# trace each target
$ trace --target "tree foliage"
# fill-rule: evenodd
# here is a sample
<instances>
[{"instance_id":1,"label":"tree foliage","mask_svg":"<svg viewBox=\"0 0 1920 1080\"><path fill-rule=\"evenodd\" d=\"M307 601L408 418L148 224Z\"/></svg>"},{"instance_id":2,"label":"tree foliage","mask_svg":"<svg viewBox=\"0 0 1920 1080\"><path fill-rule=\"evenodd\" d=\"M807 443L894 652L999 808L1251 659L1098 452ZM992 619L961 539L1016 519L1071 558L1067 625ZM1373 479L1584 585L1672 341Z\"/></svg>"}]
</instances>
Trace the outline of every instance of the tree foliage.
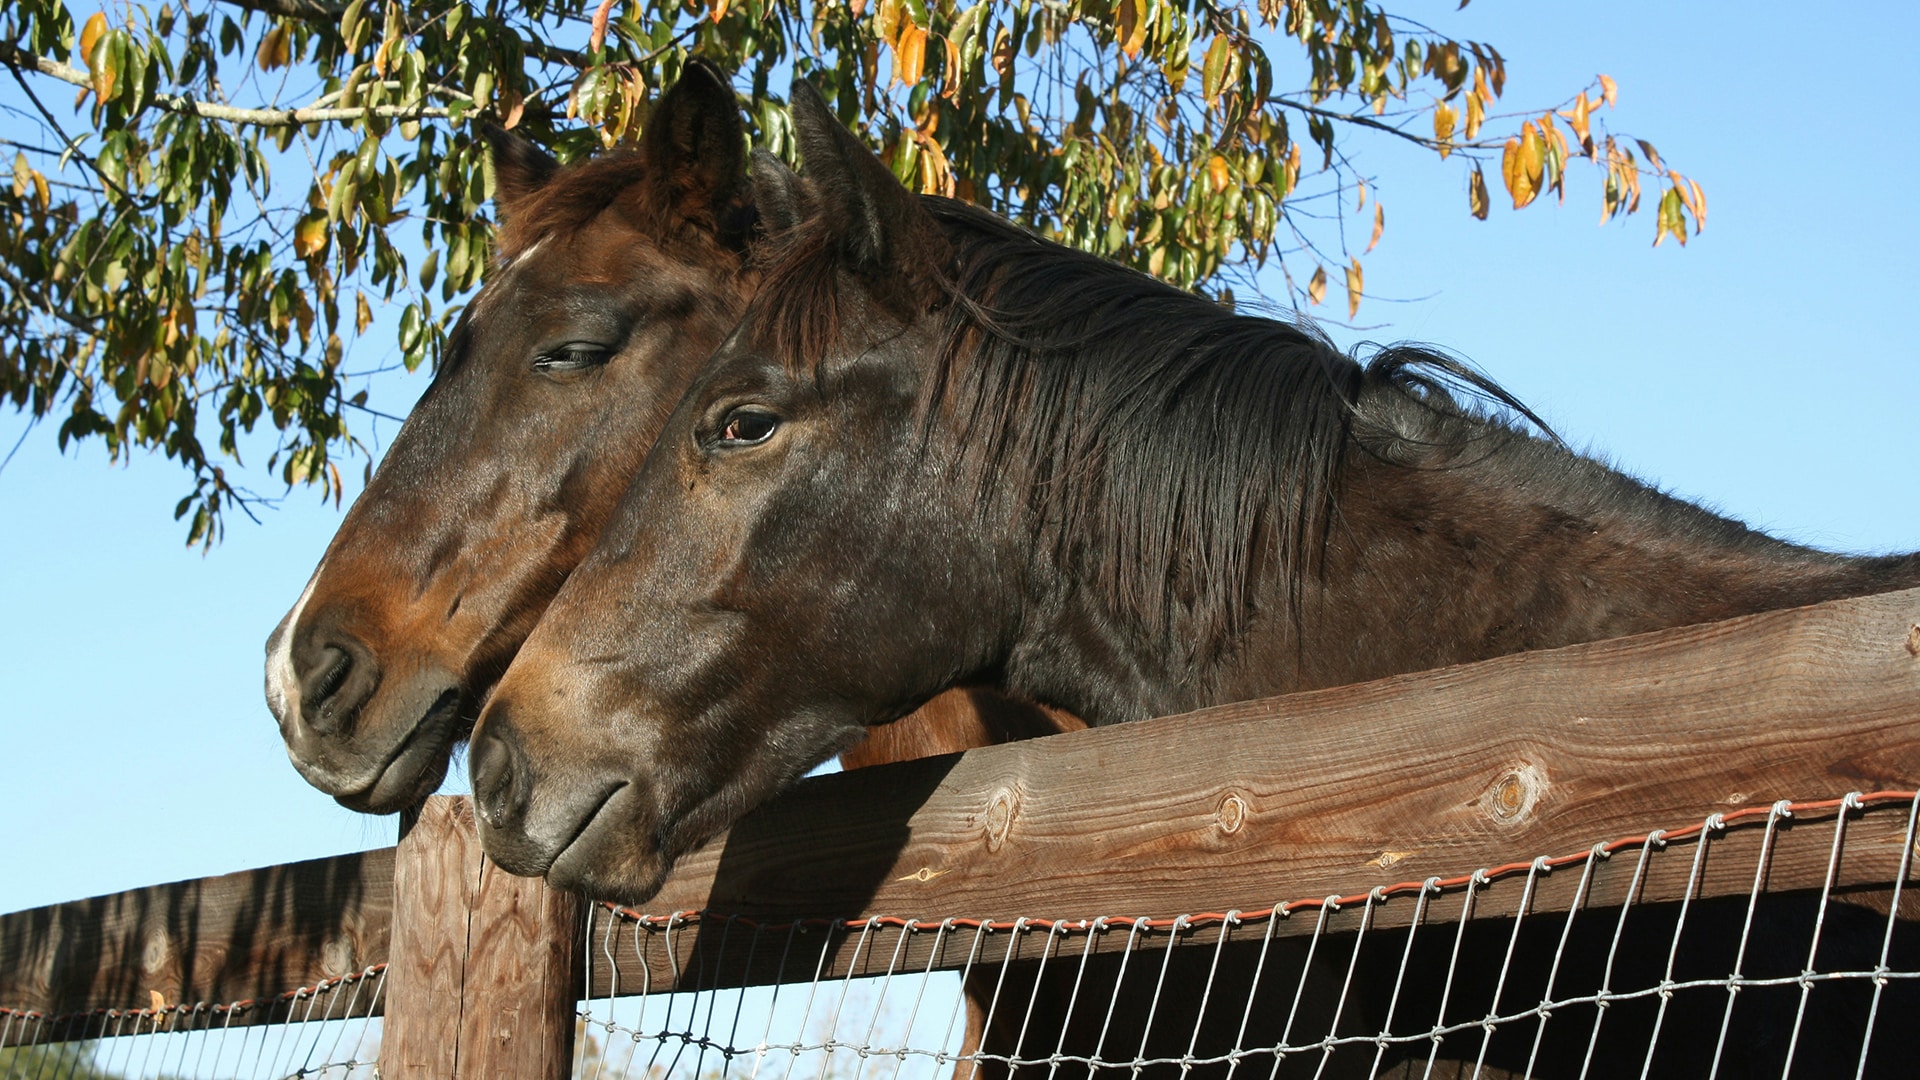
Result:
<instances>
[{"instance_id":1,"label":"tree foliage","mask_svg":"<svg viewBox=\"0 0 1920 1080\"><path fill-rule=\"evenodd\" d=\"M1362 0L543 0L126 0L89 13L56 0L12 0L0 14L12 176L0 189L0 392L32 418L57 420L59 443L99 436L114 454L160 449L191 472L193 489L177 506L192 544L219 536L223 511L256 499L230 472L248 433L268 424L280 479L340 497L339 459L357 450L367 391L345 357L395 356L391 339L361 342L384 304L398 308L397 361L411 371L429 360L489 262L491 173L472 123L489 118L571 160L636 139L655 95L693 54L734 73L756 140L792 157L783 89L791 71L813 77L909 185L980 202L1059 240L1225 296L1260 268L1277 266L1295 304L1323 304L1332 268L1343 276L1348 319L1366 296L1361 258L1381 241L1386 213L1347 153L1353 139L1405 140L1455 162L1465 177L1464 211L1487 217L1490 170L1519 209L1547 194L1564 199L1567 174L1583 159L1600 175L1602 220L1639 209L1643 182L1658 187L1655 239L1685 239L1705 221L1704 195L1645 142L1608 133L1601 119L1616 97L1605 75L1562 101L1511 111L1502 104L1507 61L1492 45L1453 38Z\"/></svg>"}]
</instances>

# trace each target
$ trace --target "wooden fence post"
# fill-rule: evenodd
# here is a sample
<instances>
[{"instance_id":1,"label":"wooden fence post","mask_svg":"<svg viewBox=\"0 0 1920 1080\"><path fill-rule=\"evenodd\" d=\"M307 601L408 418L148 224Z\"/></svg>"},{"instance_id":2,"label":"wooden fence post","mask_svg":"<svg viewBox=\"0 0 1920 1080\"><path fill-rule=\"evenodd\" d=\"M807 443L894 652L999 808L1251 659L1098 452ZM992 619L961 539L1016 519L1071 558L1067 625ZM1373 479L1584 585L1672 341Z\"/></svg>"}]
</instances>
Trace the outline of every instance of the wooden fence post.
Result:
<instances>
[{"instance_id":1,"label":"wooden fence post","mask_svg":"<svg viewBox=\"0 0 1920 1080\"><path fill-rule=\"evenodd\" d=\"M450 1078L547 1080L569 1076L581 971L579 957L583 909L577 897L550 890L542 881L509 875L483 857L469 799L435 796L403 818L394 871L394 909L380 1073L391 1080L446 1080Z\"/></svg>"}]
</instances>

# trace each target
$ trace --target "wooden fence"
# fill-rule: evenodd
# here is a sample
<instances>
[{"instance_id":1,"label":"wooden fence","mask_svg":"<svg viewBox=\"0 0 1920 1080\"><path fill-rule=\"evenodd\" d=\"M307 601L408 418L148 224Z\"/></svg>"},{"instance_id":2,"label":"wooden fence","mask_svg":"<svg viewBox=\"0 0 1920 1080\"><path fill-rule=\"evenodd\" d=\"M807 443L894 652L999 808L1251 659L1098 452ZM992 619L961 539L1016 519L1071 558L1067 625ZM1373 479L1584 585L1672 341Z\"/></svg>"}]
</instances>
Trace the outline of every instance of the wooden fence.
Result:
<instances>
[{"instance_id":1,"label":"wooden fence","mask_svg":"<svg viewBox=\"0 0 1920 1080\"><path fill-rule=\"evenodd\" d=\"M1920 589L1498 660L806 781L682 862L649 911L711 910L750 916L1016 916L1060 912L1154 916L1270 906L1276 898L1335 896L1559 853L1784 797L1809 798L1920 787ZM285 1021L294 989L385 970L383 1077L566 1076L578 999L620 985L668 990L707 940L683 933L672 948L582 976L582 902L501 872L481 857L467 801L436 797L405 821L397 847L148 888L0 916L0 1007L67 1022L14 1027L13 1043L100 1034L102 1011L199 1002L252 1002L230 1024ZM1907 851L1902 820L1869 819L1848 839L1851 881L1880 886L1898 879ZM1768 889L1820 888L1828 870L1825 851L1783 848L1768 870ZM1719 861L1703 866L1693 896L1741 895L1754 885L1752 868ZM1686 894L1689 875L1664 873L1642 883L1649 901ZM1575 902L1564 888L1534 894L1533 909ZM828 975L855 961L845 946L821 962ZM902 961L924 967L949 962L922 952ZM779 977L747 969L746 982Z\"/></svg>"}]
</instances>

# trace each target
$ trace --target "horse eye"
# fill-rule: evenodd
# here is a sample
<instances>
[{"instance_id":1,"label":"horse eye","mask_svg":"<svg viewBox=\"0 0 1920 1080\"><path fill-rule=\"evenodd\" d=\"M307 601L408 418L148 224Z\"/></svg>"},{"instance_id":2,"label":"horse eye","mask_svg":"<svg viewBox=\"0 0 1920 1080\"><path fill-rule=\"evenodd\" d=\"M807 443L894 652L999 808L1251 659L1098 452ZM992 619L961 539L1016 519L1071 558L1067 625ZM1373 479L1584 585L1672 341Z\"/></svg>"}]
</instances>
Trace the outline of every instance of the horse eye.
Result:
<instances>
[{"instance_id":1,"label":"horse eye","mask_svg":"<svg viewBox=\"0 0 1920 1080\"><path fill-rule=\"evenodd\" d=\"M605 365L612 358L612 350L596 344L582 342L566 344L550 352L536 356L533 367L544 374L562 374L580 372Z\"/></svg>"},{"instance_id":2,"label":"horse eye","mask_svg":"<svg viewBox=\"0 0 1920 1080\"><path fill-rule=\"evenodd\" d=\"M747 445L756 444L766 441L778 427L779 419L772 414L750 410L741 410L730 415L721 435L721 442Z\"/></svg>"}]
</instances>

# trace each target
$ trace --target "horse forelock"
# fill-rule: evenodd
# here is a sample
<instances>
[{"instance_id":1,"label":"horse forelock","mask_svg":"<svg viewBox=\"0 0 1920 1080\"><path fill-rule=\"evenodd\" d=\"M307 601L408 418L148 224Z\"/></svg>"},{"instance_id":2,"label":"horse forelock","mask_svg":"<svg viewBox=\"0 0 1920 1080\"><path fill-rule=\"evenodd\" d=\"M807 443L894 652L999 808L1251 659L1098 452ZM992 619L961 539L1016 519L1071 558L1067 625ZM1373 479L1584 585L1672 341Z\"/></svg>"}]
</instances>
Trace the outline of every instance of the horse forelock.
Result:
<instances>
[{"instance_id":1,"label":"horse forelock","mask_svg":"<svg viewBox=\"0 0 1920 1080\"><path fill-rule=\"evenodd\" d=\"M498 234L497 259L505 265L524 260L533 247L552 238L564 243L568 236L594 223L603 213L617 205L632 218L633 231L662 247L691 240L699 247L721 248L720 235L735 239L745 233L752 209L743 202L713 211L723 220L683 220L667 205L672 177L656 177L644 151L614 150L563 168L506 214Z\"/></svg>"},{"instance_id":2,"label":"horse forelock","mask_svg":"<svg viewBox=\"0 0 1920 1080\"><path fill-rule=\"evenodd\" d=\"M753 266L761 275L759 290L748 308L746 323L754 330L754 346L777 358L794 375L817 373L819 366L841 341L842 329L838 292L843 259L835 237L825 223L814 219L768 237L754 251Z\"/></svg>"}]
</instances>

